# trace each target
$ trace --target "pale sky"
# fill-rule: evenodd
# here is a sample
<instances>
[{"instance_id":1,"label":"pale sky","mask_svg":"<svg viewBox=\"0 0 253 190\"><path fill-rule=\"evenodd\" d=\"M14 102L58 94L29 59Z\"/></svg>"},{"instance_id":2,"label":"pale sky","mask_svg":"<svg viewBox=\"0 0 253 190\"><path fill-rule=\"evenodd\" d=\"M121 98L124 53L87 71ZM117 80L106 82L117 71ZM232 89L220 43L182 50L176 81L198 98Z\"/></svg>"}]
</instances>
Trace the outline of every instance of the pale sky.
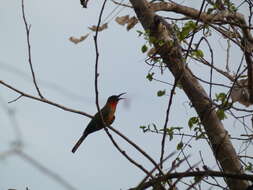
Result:
<instances>
[{"instance_id":1,"label":"pale sky","mask_svg":"<svg viewBox=\"0 0 253 190\"><path fill-rule=\"evenodd\" d=\"M16 98L19 95L0 85L0 96L1 106L6 106L14 111L17 125L21 132L24 145L23 151L54 172L58 174L76 189L125 189L136 186L144 176L144 173L127 161L115 148L103 130L89 136L73 156L71 149L82 133L90 119L86 117L61 110L55 107L25 98L10 104L6 103ZM87 10L82 8L78 0L74 1L60 0L51 1L25 0L25 8L27 20L31 25L31 32L32 62L41 91L46 98L68 107L86 112L92 115L96 112L94 84L95 51L92 32L84 42L76 45L67 40L71 36L79 37L90 32L87 27L97 23L98 15L101 5L100 1L90 0ZM120 26L110 17L109 28L99 34L99 92L100 106L102 107L109 95L127 92L126 99L118 104L115 121L112 126L116 128L140 146L158 162L160 155L161 136L156 134L143 133L138 126L154 123L160 128L164 126L165 116L169 96L156 97L157 90L165 90L169 95L171 87L155 81L150 82L145 78L150 67L145 64L145 54L141 54L141 47L145 42L142 37L138 37L137 30L143 30L139 24L128 33L124 26ZM0 79L30 94L37 95L36 91L32 82L28 62L26 38L21 9L21 0L0 0L0 22L1 26L0 47L1 56L0 61ZM12 189L23 190L27 187L32 190L38 190L51 189L60 190L65 188L61 184L42 173L36 168L16 155L0 160L0 190ZM196 114L188 105L188 100L181 89L177 89L170 115L169 126L179 126L184 127L184 132L188 132L187 119ZM13 118L10 119L5 109L1 108L0 113L1 126L0 139L0 153L8 150L15 139L15 132L13 128ZM204 140L197 142L194 139L192 144L197 147L185 151L191 155L191 164L196 164L200 159L198 150L201 150L206 162L211 167L215 166L213 158L209 160L211 152ZM152 169L153 165L120 138L113 135L121 147L136 160L147 168ZM174 151L179 141L176 137L174 141L166 141L166 155ZM156 69L157 78L173 83L173 78L167 69L162 77ZM113 15L123 16L127 14L134 15L132 10L118 8ZM116 7L110 1L106 7L104 19ZM231 120L224 121L231 127L233 133L238 133ZM198 69L204 69L202 65L197 64L192 67ZM165 168L170 168L171 159L165 164ZM235 62L241 58L235 53ZM178 170L183 172L187 165ZM200 73L199 75L208 78L205 74ZM224 59L217 55L217 59ZM221 46L217 42L216 46Z\"/></svg>"}]
</instances>

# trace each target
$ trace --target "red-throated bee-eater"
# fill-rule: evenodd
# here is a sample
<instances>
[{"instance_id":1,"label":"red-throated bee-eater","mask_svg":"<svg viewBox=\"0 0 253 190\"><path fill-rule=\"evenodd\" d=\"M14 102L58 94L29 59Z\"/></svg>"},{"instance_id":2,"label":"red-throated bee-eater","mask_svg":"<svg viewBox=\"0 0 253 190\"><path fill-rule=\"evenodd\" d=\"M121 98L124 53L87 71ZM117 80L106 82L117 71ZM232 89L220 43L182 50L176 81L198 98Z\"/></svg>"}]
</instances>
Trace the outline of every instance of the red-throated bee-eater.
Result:
<instances>
[{"instance_id":1,"label":"red-throated bee-eater","mask_svg":"<svg viewBox=\"0 0 253 190\"><path fill-rule=\"evenodd\" d=\"M72 153L75 153L78 148L84 140L89 134L99 130L103 128L106 126L111 125L115 119L115 114L117 103L120 101L118 100L125 99L120 97L121 96L126 93L120 93L122 94L110 96L107 101L105 105L101 110L102 118L103 116L103 121L101 119L100 112L96 113L84 131L83 134L72 149ZM104 123L102 122L104 121ZM104 125L105 123L105 126Z\"/></svg>"}]
</instances>

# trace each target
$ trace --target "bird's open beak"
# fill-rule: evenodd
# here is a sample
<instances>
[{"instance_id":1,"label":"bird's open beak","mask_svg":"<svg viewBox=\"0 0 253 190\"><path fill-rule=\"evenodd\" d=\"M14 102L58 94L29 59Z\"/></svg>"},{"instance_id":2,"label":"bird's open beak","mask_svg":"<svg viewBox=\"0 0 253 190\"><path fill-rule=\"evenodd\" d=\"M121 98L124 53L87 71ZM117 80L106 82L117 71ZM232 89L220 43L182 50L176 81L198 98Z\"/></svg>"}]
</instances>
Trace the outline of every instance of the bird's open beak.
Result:
<instances>
[{"instance_id":1,"label":"bird's open beak","mask_svg":"<svg viewBox=\"0 0 253 190\"><path fill-rule=\"evenodd\" d=\"M117 96L118 98L118 100L124 99L126 98L121 98L119 97L123 95L127 93L122 93Z\"/></svg>"}]
</instances>

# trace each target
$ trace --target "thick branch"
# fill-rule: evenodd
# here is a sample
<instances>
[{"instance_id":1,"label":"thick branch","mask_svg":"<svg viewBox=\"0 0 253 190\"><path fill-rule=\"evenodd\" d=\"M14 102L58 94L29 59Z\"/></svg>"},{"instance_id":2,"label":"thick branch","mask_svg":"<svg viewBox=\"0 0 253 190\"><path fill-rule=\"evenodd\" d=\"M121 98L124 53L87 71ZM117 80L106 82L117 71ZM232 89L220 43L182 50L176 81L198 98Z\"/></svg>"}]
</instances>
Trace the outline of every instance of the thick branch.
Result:
<instances>
[{"instance_id":1,"label":"thick branch","mask_svg":"<svg viewBox=\"0 0 253 190\"><path fill-rule=\"evenodd\" d=\"M220 11L220 12L213 14L201 13L199 19L203 22L208 24L212 24L218 22L225 24L228 24L237 26L241 29L243 36L241 40L240 41L240 46L242 50L245 54L245 59L247 64L248 70L248 87L250 95L250 102L253 103L253 63L252 59L253 43L253 38L251 33L250 30L251 28L247 24L243 14L237 12L225 11ZM154 11L169 11L177 13L182 14L189 17L194 19L198 18L199 12L198 10L190 7L185 6L172 2L160 2L158 3L154 3L150 5Z\"/></svg>"},{"instance_id":2,"label":"thick branch","mask_svg":"<svg viewBox=\"0 0 253 190\"><path fill-rule=\"evenodd\" d=\"M245 52L245 59L247 63L247 69L248 73L247 71L248 79L248 86L250 97L250 101L253 105L253 62L251 54L247 52Z\"/></svg>"},{"instance_id":3,"label":"thick branch","mask_svg":"<svg viewBox=\"0 0 253 190\"><path fill-rule=\"evenodd\" d=\"M130 0L141 23L145 30L150 31L152 37L155 37L159 41L165 41L164 45L154 44L155 47L160 55L163 59L163 61L171 71L175 78L180 78L180 82L183 86L183 90L191 101L200 118L210 141L215 158L218 160L224 172L228 173L241 174L243 173L242 167L235 151L229 138L228 134L223 125L217 116L213 105L207 94L203 88L195 78L188 67L185 64L179 43L174 33L173 28L160 17L154 14L148 3L144 0ZM229 187L234 190L242 189L246 189L248 185L247 181L239 180L231 180L231 178L227 178L227 182Z\"/></svg>"},{"instance_id":4,"label":"thick branch","mask_svg":"<svg viewBox=\"0 0 253 190\"><path fill-rule=\"evenodd\" d=\"M178 179L188 177L204 177L208 176L217 177L222 177L231 178L231 180L239 179L242 180L253 180L253 175L241 174L236 174L226 173L215 171L198 171L196 172L191 172L173 173L169 173L164 176L156 178L157 179L152 179L138 187L138 190L143 190L148 188L156 184L169 179L178 178ZM133 190L137 188L132 188L128 190ZM243 188L241 189L243 190Z\"/></svg>"},{"instance_id":5,"label":"thick branch","mask_svg":"<svg viewBox=\"0 0 253 190\"><path fill-rule=\"evenodd\" d=\"M201 13L200 17L199 18L202 22L206 23L210 23L221 22L225 24L230 24L229 20L233 18L236 22L233 23L241 28L246 38L252 43L253 43L253 38L250 32L249 28L246 23L244 16L240 13L228 11L220 11L219 13L213 14ZM177 13L182 14L189 17L194 19L198 18L199 11L196 9L178 4L173 2L160 2L158 3L154 3L150 5L155 12L158 11L168 11Z\"/></svg>"}]
</instances>

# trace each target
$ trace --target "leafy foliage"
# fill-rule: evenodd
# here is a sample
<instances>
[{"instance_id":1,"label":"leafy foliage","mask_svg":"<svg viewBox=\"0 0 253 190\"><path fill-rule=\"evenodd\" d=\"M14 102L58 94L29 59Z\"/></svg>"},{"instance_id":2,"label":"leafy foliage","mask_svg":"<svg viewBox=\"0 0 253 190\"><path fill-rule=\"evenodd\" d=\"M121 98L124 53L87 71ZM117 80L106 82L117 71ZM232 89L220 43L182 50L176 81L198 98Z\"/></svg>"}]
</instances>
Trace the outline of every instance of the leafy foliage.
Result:
<instances>
[{"instance_id":1,"label":"leafy foliage","mask_svg":"<svg viewBox=\"0 0 253 190\"><path fill-rule=\"evenodd\" d=\"M152 81L153 79L154 72L150 73L148 73L146 77L149 81Z\"/></svg>"},{"instance_id":2,"label":"leafy foliage","mask_svg":"<svg viewBox=\"0 0 253 190\"><path fill-rule=\"evenodd\" d=\"M142 130L144 133L149 132L153 132L158 133L159 131L157 128L156 124L152 123L153 124L149 124L146 126L147 125L142 125L138 128L142 129Z\"/></svg>"},{"instance_id":3,"label":"leafy foliage","mask_svg":"<svg viewBox=\"0 0 253 190\"><path fill-rule=\"evenodd\" d=\"M227 118L226 114L225 113L224 109L218 109L216 112L217 115L220 120L223 120Z\"/></svg>"},{"instance_id":4,"label":"leafy foliage","mask_svg":"<svg viewBox=\"0 0 253 190\"><path fill-rule=\"evenodd\" d=\"M167 90L160 90L157 92L157 96L160 97L165 95L166 91Z\"/></svg>"},{"instance_id":5,"label":"leafy foliage","mask_svg":"<svg viewBox=\"0 0 253 190\"><path fill-rule=\"evenodd\" d=\"M227 118L225 111L226 110L230 108L232 104L233 103L229 103L228 100L227 95L223 92L222 92L218 94L215 94L216 99L215 97L214 101L215 101L219 103L220 103L216 112L217 115L220 120L223 120Z\"/></svg>"},{"instance_id":6,"label":"leafy foliage","mask_svg":"<svg viewBox=\"0 0 253 190\"><path fill-rule=\"evenodd\" d=\"M180 130L184 127L171 127L167 128L167 132L166 130L168 137L169 135L169 137L170 142L173 138L175 131L179 131L180 133Z\"/></svg>"},{"instance_id":7,"label":"leafy foliage","mask_svg":"<svg viewBox=\"0 0 253 190\"><path fill-rule=\"evenodd\" d=\"M198 117L191 117L188 122L188 126L189 126L191 130L194 125L199 125L200 123L200 121Z\"/></svg>"},{"instance_id":8,"label":"leafy foliage","mask_svg":"<svg viewBox=\"0 0 253 190\"><path fill-rule=\"evenodd\" d=\"M178 37L180 41L184 40L185 39L189 36L190 32L191 32L197 27L196 24L196 23L191 20L187 22L186 22L182 28L182 30L178 33Z\"/></svg>"},{"instance_id":9,"label":"leafy foliage","mask_svg":"<svg viewBox=\"0 0 253 190\"><path fill-rule=\"evenodd\" d=\"M250 172L253 173L253 164L249 162L248 163L245 167L245 170Z\"/></svg>"},{"instance_id":10,"label":"leafy foliage","mask_svg":"<svg viewBox=\"0 0 253 190\"><path fill-rule=\"evenodd\" d=\"M202 138L204 138L206 133L203 130L201 126L201 122L199 117L192 117L188 120L188 124L189 128L195 132L195 138L196 140Z\"/></svg>"},{"instance_id":11,"label":"leafy foliage","mask_svg":"<svg viewBox=\"0 0 253 190\"><path fill-rule=\"evenodd\" d=\"M159 133L160 131L160 133L164 131L164 129L158 129L156 125L157 124L151 123L153 124L149 124L146 126L147 125L142 125L138 128L142 129L142 130L144 133L149 132ZM177 127L173 126L171 127L170 127L166 129L166 133L169 137L170 142L172 139L173 141L173 139L175 132L180 132L181 129L183 129L183 127L175 126Z\"/></svg>"},{"instance_id":12,"label":"leafy foliage","mask_svg":"<svg viewBox=\"0 0 253 190\"><path fill-rule=\"evenodd\" d=\"M215 94L216 97L215 101L219 101L224 102L225 101L227 96L226 95L226 94L222 92L223 93Z\"/></svg>"},{"instance_id":13,"label":"leafy foliage","mask_svg":"<svg viewBox=\"0 0 253 190\"><path fill-rule=\"evenodd\" d=\"M181 150L183 148L184 144L182 141L178 143L177 146L177 150Z\"/></svg>"},{"instance_id":14,"label":"leafy foliage","mask_svg":"<svg viewBox=\"0 0 253 190\"><path fill-rule=\"evenodd\" d=\"M191 55L197 58L203 58L204 56L204 54L202 50L198 49L193 51L192 50Z\"/></svg>"},{"instance_id":15,"label":"leafy foliage","mask_svg":"<svg viewBox=\"0 0 253 190\"><path fill-rule=\"evenodd\" d=\"M145 44L144 44L141 49L142 53L143 53L147 52L148 48Z\"/></svg>"}]
</instances>

